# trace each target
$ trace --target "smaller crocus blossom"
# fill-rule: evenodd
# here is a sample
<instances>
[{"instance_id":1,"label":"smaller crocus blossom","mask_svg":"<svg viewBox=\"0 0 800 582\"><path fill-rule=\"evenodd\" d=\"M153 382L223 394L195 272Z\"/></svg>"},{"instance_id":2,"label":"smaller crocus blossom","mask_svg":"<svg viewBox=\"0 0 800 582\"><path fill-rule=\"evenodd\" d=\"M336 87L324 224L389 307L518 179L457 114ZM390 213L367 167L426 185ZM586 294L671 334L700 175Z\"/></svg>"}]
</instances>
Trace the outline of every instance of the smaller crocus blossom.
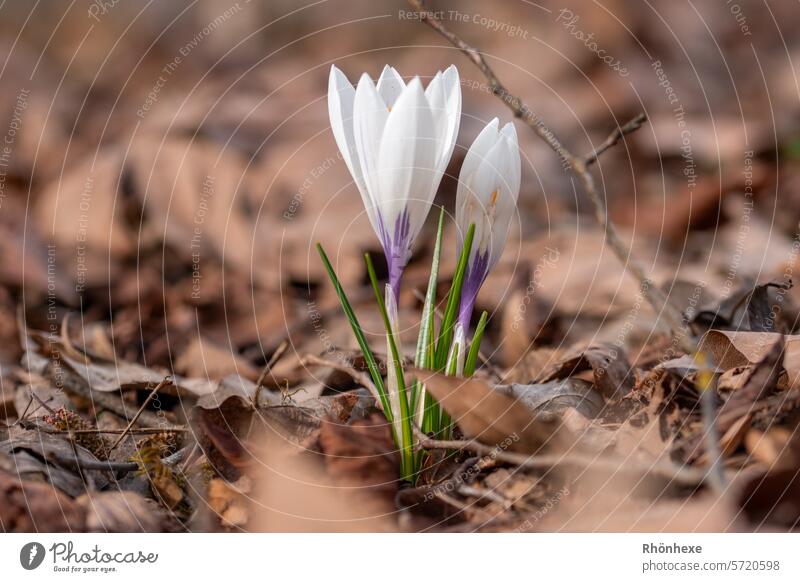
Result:
<instances>
[{"instance_id":1,"label":"smaller crocus blossom","mask_svg":"<svg viewBox=\"0 0 800 582\"><path fill-rule=\"evenodd\" d=\"M499 121L495 117L481 132L468 150L460 172L456 205L456 219L459 235L459 248L463 247L463 238L470 224L475 224L475 231L462 290L456 335L462 337L469 324L477 294L489 272L498 261L504 248L512 218L516 210L521 178L521 163L516 132L512 122L499 129Z\"/></svg>"},{"instance_id":2,"label":"smaller crocus blossom","mask_svg":"<svg viewBox=\"0 0 800 582\"><path fill-rule=\"evenodd\" d=\"M328 103L332 131L340 151L361 195L371 224L382 244L389 271L389 282L395 298L399 295L400 279L411 254L411 248L424 223L444 172L451 157L459 125L461 108L460 80L455 66L437 73L424 90L418 76L406 84L396 70L386 65L376 85L367 74L363 74L355 89L339 69L332 67L329 80Z\"/></svg>"}]
</instances>

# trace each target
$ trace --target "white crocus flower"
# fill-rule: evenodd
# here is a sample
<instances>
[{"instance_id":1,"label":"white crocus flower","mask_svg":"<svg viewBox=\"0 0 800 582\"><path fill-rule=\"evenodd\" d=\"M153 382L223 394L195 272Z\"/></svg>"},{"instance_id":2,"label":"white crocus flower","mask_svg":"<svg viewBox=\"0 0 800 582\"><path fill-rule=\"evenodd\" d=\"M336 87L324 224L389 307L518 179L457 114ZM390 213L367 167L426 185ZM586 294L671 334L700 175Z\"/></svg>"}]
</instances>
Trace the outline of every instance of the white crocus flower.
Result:
<instances>
[{"instance_id":1,"label":"white crocus flower","mask_svg":"<svg viewBox=\"0 0 800 582\"><path fill-rule=\"evenodd\" d=\"M413 243L424 223L453 150L460 120L461 96L459 74L454 66L436 74L424 91L418 76L406 84L396 70L386 65L376 85L365 72L355 89L340 70L333 65L329 80L328 103L332 131L345 162L360 192L370 221L382 244L389 269L389 280L395 298L399 296L400 279L410 256Z\"/></svg>"},{"instance_id":2,"label":"white crocus flower","mask_svg":"<svg viewBox=\"0 0 800 582\"><path fill-rule=\"evenodd\" d=\"M462 290L455 344L462 356L465 349L464 332L468 327L477 294L487 275L500 258L505 245L510 225L516 209L521 177L521 163L516 132L512 122L499 129L499 122L496 117L481 132L471 146L462 165L457 192L456 217L459 234L459 249L464 245L464 237L470 224L475 224L475 233Z\"/></svg>"}]
</instances>

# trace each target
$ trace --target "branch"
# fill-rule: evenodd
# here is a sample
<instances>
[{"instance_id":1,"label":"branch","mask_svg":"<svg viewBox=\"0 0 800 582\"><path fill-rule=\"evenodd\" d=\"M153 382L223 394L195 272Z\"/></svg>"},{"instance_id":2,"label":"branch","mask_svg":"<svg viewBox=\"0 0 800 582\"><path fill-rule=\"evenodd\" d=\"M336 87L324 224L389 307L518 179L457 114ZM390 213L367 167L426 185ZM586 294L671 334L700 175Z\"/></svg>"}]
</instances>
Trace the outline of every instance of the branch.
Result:
<instances>
[{"instance_id":1,"label":"branch","mask_svg":"<svg viewBox=\"0 0 800 582\"><path fill-rule=\"evenodd\" d=\"M81 459L76 455L72 457L54 453L44 457L45 462L53 462L62 466L67 466L84 470L91 470L121 472L129 472L137 470L140 466L135 462L129 462L127 461L119 462L88 459ZM178 451L162 460L165 465L174 466L182 460L187 452L188 447Z\"/></svg>"},{"instance_id":2,"label":"branch","mask_svg":"<svg viewBox=\"0 0 800 582\"><path fill-rule=\"evenodd\" d=\"M576 466L582 468L592 468L628 472L644 475L648 474L657 475L679 484L691 486L696 486L703 482L706 476L705 472L676 466L670 464L658 462L646 465L633 463L626 459L619 459L582 454L558 455L527 455L501 450L497 447L492 447L474 440L435 440L418 431L419 448L426 449L463 450L528 469L544 469L559 466Z\"/></svg>"},{"instance_id":3,"label":"branch","mask_svg":"<svg viewBox=\"0 0 800 582\"><path fill-rule=\"evenodd\" d=\"M579 178L594 207L596 219L603 229L607 243L628 272L638 280L641 292L659 316L663 316L683 349L690 353L696 350L695 342L687 332L681 313L667 301L666 295L648 278L643 267L633 259L631 251L622 240L608 214L605 202L599 193L588 168L602 152L613 146L625 133L629 133L640 127L644 120L639 116L615 131L597 150L585 157L576 156L565 147L554 133L520 98L513 94L503 85L478 49L468 44L443 24L427 6L425 0L408 0L409 4L420 14L420 20L432 28L467 56L481 71L486 78L492 93L501 99L517 118L525 123L558 155L565 167L571 169Z\"/></svg>"},{"instance_id":4,"label":"branch","mask_svg":"<svg viewBox=\"0 0 800 582\"><path fill-rule=\"evenodd\" d=\"M112 451L121 443L131 430L148 405L163 387L172 383L170 377L166 377L151 391L137 412L129 422L125 429L120 433L118 437L112 445L108 452Z\"/></svg>"},{"instance_id":5,"label":"branch","mask_svg":"<svg viewBox=\"0 0 800 582\"><path fill-rule=\"evenodd\" d=\"M583 157L583 162L587 167L596 162L600 156L607 150L614 146L625 136L639 129L648 119L646 114L641 113L631 120L623 126L619 126L596 148L589 154Z\"/></svg>"}]
</instances>

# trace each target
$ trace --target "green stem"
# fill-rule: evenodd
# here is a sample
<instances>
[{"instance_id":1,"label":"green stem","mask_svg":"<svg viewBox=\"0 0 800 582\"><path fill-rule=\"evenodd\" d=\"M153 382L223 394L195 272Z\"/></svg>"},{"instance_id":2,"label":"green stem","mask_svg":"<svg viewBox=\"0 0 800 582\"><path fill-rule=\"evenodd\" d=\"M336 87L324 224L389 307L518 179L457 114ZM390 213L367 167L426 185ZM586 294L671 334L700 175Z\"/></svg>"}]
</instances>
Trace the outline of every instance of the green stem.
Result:
<instances>
[{"instance_id":1,"label":"green stem","mask_svg":"<svg viewBox=\"0 0 800 582\"><path fill-rule=\"evenodd\" d=\"M401 435L401 441L400 445L401 451L403 477L413 482L415 475L413 443L413 435L408 397L401 360L395 337L395 333L382 296L374 267L369 254L365 254L365 260L370 279L384 324L391 353L392 363L397 378L400 421Z\"/></svg>"}]
</instances>

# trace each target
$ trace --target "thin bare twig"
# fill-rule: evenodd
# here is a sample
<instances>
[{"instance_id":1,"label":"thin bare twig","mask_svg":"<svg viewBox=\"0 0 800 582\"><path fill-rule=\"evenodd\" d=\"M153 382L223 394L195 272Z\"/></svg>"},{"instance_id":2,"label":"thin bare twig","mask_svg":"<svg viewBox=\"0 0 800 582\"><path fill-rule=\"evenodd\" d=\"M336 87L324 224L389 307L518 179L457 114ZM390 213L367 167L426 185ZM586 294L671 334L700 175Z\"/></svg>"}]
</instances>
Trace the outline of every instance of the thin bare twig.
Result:
<instances>
[{"instance_id":1,"label":"thin bare twig","mask_svg":"<svg viewBox=\"0 0 800 582\"><path fill-rule=\"evenodd\" d=\"M48 455L44 461L50 461L62 466L67 466L90 471L101 470L128 472L137 470L140 466L135 462L121 462L81 459L76 452L74 457L68 457L63 455L55 454ZM163 459L163 463L169 466L173 466L180 462L185 456L188 447L178 451L171 455Z\"/></svg>"},{"instance_id":2,"label":"thin bare twig","mask_svg":"<svg viewBox=\"0 0 800 582\"><path fill-rule=\"evenodd\" d=\"M640 465L627 460L576 453L565 455L526 455L502 450L497 447L492 447L474 440L434 440L417 429L418 446L423 449L465 450L528 469L544 469L559 466L577 466L583 468L587 467L645 474L658 475L679 484L693 486L703 483L705 472L658 462Z\"/></svg>"},{"instance_id":3,"label":"thin bare twig","mask_svg":"<svg viewBox=\"0 0 800 582\"><path fill-rule=\"evenodd\" d=\"M109 449L109 453L115 449L130 432L136 422L144 410L163 387L172 383L170 377L166 377L151 391L137 412L129 422L126 428L122 432Z\"/></svg>"},{"instance_id":4,"label":"thin bare twig","mask_svg":"<svg viewBox=\"0 0 800 582\"><path fill-rule=\"evenodd\" d=\"M276 349L264 367L256 382L257 389L259 389L263 386L267 376L277 362L282 356L288 347L289 345L288 340L283 340Z\"/></svg>"},{"instance_id":5,"label":"thin bare twig","mask_svg":"<svg viewBox=\"0 0 800 582\"><path fill-rule=\"evenodd\" d=\"M627 128L627 132L633 131L642 124L638 117L616 131L592 154L586 157L576 156L567 149L552 130L517 96L513 94L503 85L478 49L468 44L443 24L427 6L425 0L408 0L409 4L420 14L420 20L432 28L468 57L481 71L486 78L492 93L502 100L515 116L528 125L559 157L565 167L571 169L579 178L594 207L596 219L603 229L607 243L626 269L639 283L642 294L652 306L656 313L663 316L672 331L673 335L685 350L690 353L696 349L694 340L686 332L686 326L679 311L668 302L665 294L649 279L644 269L634 258L631 251L620 237L614 224L609 218L605 202L595 186L594 179L588 169L598 155L619 141L623 134L623 128Z\"/></svg>"},{"instance_id":6,"label":"thin bare twig","mask_svg":"<svg viewBox=\"0 0 800 582\"><path fill-rule=\"evenodd\" d=\"M19 420L16 424L30 430L37 430L47 434L62 435L101 434L119 434L123 433L127 430L128 434L143 435L166 433L186 432L190 429L186 427L179 426L160 428L144 427L146 428L118 429L102 429L98 428L86 429L68 429L64 430L51 428L30 420Z\"/></svg>"},{"instance_id":7,"label":"thin bare twig","mask_svg":"<svg viewBox=\"0 0 800 582\"><path fill-rule=\"evenodd\" d=\"M52 415L56 414L56 411L51 407L37 395L35 393L31 386L30 392L31 397L37 401L41 405L32 412L37 412L40 408L44 408Z\"/></svg>"},{"instance_id":8,"label":"thin bare twig","mask_svg":"<svg viewBox=\"0 0 800 582\"><path fill-rule=\"evenodd\" d=\"M604 141L589 154L585 155L583 158L584 163L587 167L596 162L601 155L607 150L614 146L626 135L632 133L640 128L648 119L646 114L641 113L622 126L618 126Z\"/></svg>"}]
</instances>

